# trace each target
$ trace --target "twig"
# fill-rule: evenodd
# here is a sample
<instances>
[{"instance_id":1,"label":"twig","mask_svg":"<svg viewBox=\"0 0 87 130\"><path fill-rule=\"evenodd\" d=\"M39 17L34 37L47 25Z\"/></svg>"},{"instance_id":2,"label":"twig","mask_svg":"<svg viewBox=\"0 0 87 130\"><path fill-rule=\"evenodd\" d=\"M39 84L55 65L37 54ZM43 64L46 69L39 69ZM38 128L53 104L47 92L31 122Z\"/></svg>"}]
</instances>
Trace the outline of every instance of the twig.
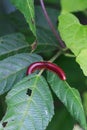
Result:
<instances>
[{"instance_id":1,"label":"twig","mask_svg":"<svg viewBox=\"0 0 87 130\"><path fill-rule=\"evenodd\" d=\"M59 51L48 61L50 62L54 62L62 53L63 52ZM46 69L42 69L39 73L38 75L40 76L44 71Z\"/></svg>"},{"instance_id":2,"label":"twig","mask_svg":"<svg viewBox=\"0 0 87 130\"><path fill-rule=\"evenodd\" d=\"M61 47L65 48L65 45L61 39L59 35L56 31L49 17L44 4L43 0L40 0L41 6L42 8L47 21L52 31L59 43Z\"/></svg>"}]
</instances>

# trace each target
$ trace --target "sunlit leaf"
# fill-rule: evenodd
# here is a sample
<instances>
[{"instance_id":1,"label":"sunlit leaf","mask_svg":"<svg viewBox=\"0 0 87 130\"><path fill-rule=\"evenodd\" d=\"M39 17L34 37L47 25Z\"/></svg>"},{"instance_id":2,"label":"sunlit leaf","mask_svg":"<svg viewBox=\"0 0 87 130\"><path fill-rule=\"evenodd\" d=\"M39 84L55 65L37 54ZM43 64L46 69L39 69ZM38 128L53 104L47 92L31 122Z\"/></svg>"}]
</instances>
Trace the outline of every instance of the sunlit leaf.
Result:
<instances>
[{"instance_id":1,"label":"sunlit leaf","mask_svg":"<svg viewBox=\"0 0 87 130\"><path fill-rule=\"evenodd\" d=\"M59 20L60 21L59 24L59 29L61 36L63 40L67 46L67 47L71 49L71 50L75 55L77 58L76 60L80 65L85 75L87 76L87 63L86 65L87 61L86 63L87 57L86 59L87 51L87 26L80 24L79 20L72 14L68 13L63 13L65 14L60 15Z\"/></svg>"},{"instance_id":2,"label":"sunlit leaf","mask_svg":"<svg viewBox=\"0 0 87 130\"><path fill-rule=\"evenodd\" d=\"M87 7L87 0L61 0L62 11L69 11L67 12L80 11L85 10Z\"/></svg>"}]
</instances>

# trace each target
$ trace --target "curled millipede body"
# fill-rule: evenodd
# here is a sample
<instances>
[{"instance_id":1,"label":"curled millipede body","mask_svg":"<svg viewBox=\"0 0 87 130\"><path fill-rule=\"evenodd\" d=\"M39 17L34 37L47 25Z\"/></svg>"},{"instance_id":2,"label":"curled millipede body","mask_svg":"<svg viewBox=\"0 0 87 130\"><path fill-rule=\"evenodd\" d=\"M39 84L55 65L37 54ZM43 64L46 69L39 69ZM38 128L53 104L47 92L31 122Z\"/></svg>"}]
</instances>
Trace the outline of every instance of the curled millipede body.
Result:
<instances>
[{"instance_id":1,"label":"curled millipede body","mask_svg":"<svg viewBox=\"0 0 87 130\"><path fill-rule=\"evenodd\" d=\"M57 65L50 62L45 61L41 61L39 62L35 62L31 64L28 68L27 73L27 75L32 73L36 70L45 69L47 69L54 72L58 75L61 80L66 80L66 77L64 71L58 66Z\"/></svg>"}]
</instances>

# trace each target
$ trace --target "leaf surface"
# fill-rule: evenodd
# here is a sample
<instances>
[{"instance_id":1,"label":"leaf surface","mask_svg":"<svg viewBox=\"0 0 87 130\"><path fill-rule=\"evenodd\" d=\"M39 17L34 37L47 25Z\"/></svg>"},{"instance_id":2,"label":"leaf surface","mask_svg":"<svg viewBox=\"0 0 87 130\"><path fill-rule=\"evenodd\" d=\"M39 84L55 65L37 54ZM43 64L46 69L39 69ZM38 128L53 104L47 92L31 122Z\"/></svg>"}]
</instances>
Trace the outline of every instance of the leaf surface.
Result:
<instances>
[{"instance_id":1,"label":"leaf surface","mask_svg":"<svg viewBox=\"0 0 87 130\"><path fill-rule=\"evenodd\" d=\"M80 65L81 68L86 76L87 76L87 61L86 63L87 59L87 49L83 49L79 54L76 59L76 60Z\"/></svg>"},{"instance_id":2,"label":"leaf surface","mask_svg":"<svg viewBox=\"0 0 87 130\"><path fill-rule=\"evenodd\" d=\"M81 11L86 9L87 7L87 0L61 0L62 11L72 12L77 11Z\"/></svg>"},{"instance_id":3,"label":"leaf surface","mask_svg":"<svg viewBox=\"0 0 87 130\"><path fill-rule=\"evenodd\" d=\"M87 60L86 56L87 58L86 54L87 56L87 26L85 25L80 24L79 20L72 14L68 13L63 13L65 14L61 14L59 18L59 30L62 38L65 43L69 49L73 50L72 51L75 55L77 57L76 60L80 65L85 75L87 76L87 61L85 64L86 59Z\"/></svg>"},{"instance_id":4,"label":"leaf surface","mask_svg":"<svg viewBox=\"0 0 87 130\"><path fill-rule=\"evenodd\" d=\"M13 4L17 7L16 8L20 10L21 12L22 14L23 12L23 16L24 15L26 20L29 25L31 30L36 37L36 33L35 20L34 7L34 0L28 0L20 1L22 0L17 0L13 1L15 0L10 0L12 3Z\"/></svg>"},{"instance_id":5,"label":"leaf surface","mask_svg":"<svg viewBox=\"0 0 87 130\"><path fill-rule=\"evenodd\" d=\"M1 128L0 129L5 130L40 130L45 130L54 113L53 101L50 90L49 91L49 86L47 84L45 79L44 78L37 75L31 75L25 78L20 82L16 84L13 88L8 94L6 98L7 106L7 111L4 117L1 122L1 124L5 124L3 123L7 122L6 126L2 128L3 125L0 125ZM31 91L31 95L30 93L29 91Z\"/></svg>"},{"instance_id":6,"label":"leaf surface","mask_svg":"<svg viewBox=\"0 0 87 130\"><path fill-rule=\"evenodd\" d=\"M40 53L44 52L48 52L56 50L58 47L58 42L55 37L53 33L49 30L39 27L37 29L37 38L38 36L37 41L38 39L37 43L38 41L37 47L35 51L38 52L42 52Z\"/></svg>"},{"instance_id":7,"label":"leaf surface","mask_svg":"<svg viewBox=\"0 0 87 130\"><path fill-rule=\"evenodd\" d=\"M43 28L51 31L50 27L46 19L42 9L41 6L37 6L36 4L35 9L35 16L36 26L38 26L43 27ZM57 9L47 6L46 9L47 12L55 28L57 29L57 18L60 13L61 12Z\"/></svg>"},{"instance_id":8,"label":"leaf surface","mask_svg":"<svg viewBox=\"0 0 87 130\"><path fill-rule=\"evenodd\" d=\"M30 46L26 41L24 35L20 33L14 33L16 34L12 34L6 35L2 37L0 37L0 59L2 59L8 56L8 55L12 55L14 53L27 51L28 50L29 52Z\"/></svg>"},{"instance_id":9,"label":"leaf surface","mask_svg":"<svg viewBox=\"0 0 87 130\"><path fill-rule=\"evenodd\" d=\"M39 6L35 6L35 17L36 15L35 19L36 21L37 35L37 40L38 44L37 45L36 52L42 52L40 53L45 52L49 52L53 51L57 49L59 44L51 29L50 28L50 27L44 15L42 8ZM49 16L56 30L57 30L57 18L59 14L59 11L56 9L51 8L47 7L46 9Z\"/></svg>"},{"instance_id":10,"label":"leaf surface","mask_svg":"<svg viewBox=\"0 0 87 130\"><path fill-rule=\"evenodd\" d=\"M0 10L0 37L4 35L14 33L16 31L15 27L10 19L10 17L4 13L1 12L1 10ZM1 9L1 5L0 3L0 9Z\"/></svg>"},{"instance_id":11,"label":"leaf surface","mask_svg":"<svg viewBox=\"0 0 87 130\"><path fill-rule=\"evenodd\" d=\"M79 92L75 89L70 87L68 83L65 81L60 80L57 75L56 75L52 73L48 73L48 81L52 89L57 96L66 107L71 114L80 124L85 130L87 130L86 124L86 120L83 107L82 104Z\"/></svg>"},{"instance_id":12,"label":"leaf surface","mask_svg":"<svg viewBox=\"0 0 87 130\"><path fill-rule=\"evenodd\" d=\"M21 53L23 54L18 54L5 59L1 61L0 62L0 94L2 94L6 92L10 89L12 88L13 84L14 84L20 80L25 76L27 68L30 64L36 61L39 61L43 59L39 56L40 55L25 53Z\"/></svg>"},{"instance_id":13,"label":"leaf surface","mask_svg":"<svg viewBox=\"0 0 87 130\"><path fill-rule=\"evenodd\" d=\"M51 122L51 124L50 122L46 130L72 130L75 123L69 112L65 109L67 108L62 107L64 108L60 107L56 107L55 110L55 114ZM56 101L57 103L57 98ZM54 125L55 124L57 125Z\"/></svg>"},{"instance_id":14,"label":"leaf surface","mask_svg":"<svg viewBox=\"0 0 87 130\"><path fill-rule=\"evenodd\" d=\"M83 104L85 112L86 118L87 116L87 92L86 90L83 94Z\"/></svg>"}]
</instances>

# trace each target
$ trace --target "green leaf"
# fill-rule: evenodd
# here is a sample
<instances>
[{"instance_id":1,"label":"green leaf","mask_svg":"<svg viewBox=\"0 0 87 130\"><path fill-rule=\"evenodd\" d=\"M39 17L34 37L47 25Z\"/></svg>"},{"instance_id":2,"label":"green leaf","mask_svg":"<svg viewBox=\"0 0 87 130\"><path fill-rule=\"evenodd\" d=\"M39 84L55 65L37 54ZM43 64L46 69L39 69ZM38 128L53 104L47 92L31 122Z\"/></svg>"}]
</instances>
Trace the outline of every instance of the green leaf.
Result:
<instances>
[{"instance_id":1,"label":"green leaf","mask_svg":"<svg viewBox=\"0 0 87 130\"><path fill-rule=\"evenodd\" d=\"M36 52L40 52L38 53L42 52L40 53L44 52L48 52L56 50L58 47L58 42L55 37L53 33L50 31L46 29L39 27L37 29L37 35L38 39L37 37L38 42L37 47L35 51Z\"/></svg>"},{"instance_id":2,"label":"green leaf","mask_svg":"<svg viewBox=\"0 0 87 130\"><path fill-rule=\"evenodd\" d=\"M83 104L86 116L87 118L87 90L85 93L84 91L83 98Z\"/></svg>"},{"instance_id":3,"label":"green leaf","mask_svg":"<svg viewBox=\"0 0 87 130\"><path fill-rule=\"evenodd\" d=\"M26 19L25 19L23 14L18 10L16 10L16 11L9 14L9 16L10 22L11 20L16 30L16 32L21 32L23 34L25 34L23 35L27 38L25 39L30 43L28 44L32 44L34 42L35 38L35 37L31 31L27 22L26 23Z\"/></svg>"},{"instance_id":4,"label":"green leaf","mask_svg":"<svg viewBox=\"0 0 87 130\"><path fill-rule=\"evenodd\" d=\"M31 75L25 78L20 82L16 84L13 88L8 94L6 98L7 106L7 111L4 117L1 122L1 124L7 123L6 124L6 126L2 128L2 125L0 129L5 130L40 130L45 130L49 122L53 116L54 112L53 100L51 94L51 93L45 79L44 78L37 75ZM31 91L31 95L30 93L29 91ZM14 125L15 123L15 127Z\"/></svg>"},{"instance_id":5,"label":"green leaf","mask_svg":"<svg viewBox=\"0 0 87 130\"><path fill-rule=\"evenodd\" d=\"M86 81L87 77L84 76L82 71L79 66L75 60L74 56L73 58L72 58L65 56L60 56L62 57L57 60L56 61L55 63L60 66L61 66L65 73L67 77L67 82L72 86L73 86L81 92L85 91L87 87L87 85ZM72 71L73 70L75 71Z\"/></svg>"},{"instance_id":6,"label":"green leaf","mask_svg":"<svg viewBox=\"0 0 87 130\"><path fill-rule=\"evenodd\" d=\"M85 130L87 130L86 124L86 120L83 107L82 104L79 92L75 89L70 87L68 83L65 81L60 80L57 75L56 75L52 73L48 73L48 81L52 89L57 96L66 107L71 114L80 124Z\"/></svg>"},{"instance_id":7,"label":"green leaf","mask_svg":"<svg viewBox=\"0 0 87 130\"><path fill-rule=\"evenodd\" d=\"M46 19L42 9L41 6L35 6L35 19L37 27L38 27L38 26L51 31L50 27ZM57 9L51 8L53 7L46 6L46 10L55 28L57 29L57 20L58 16L60 13L61 12ZM47 2L48 2L48 1L47 0Z\"/></svg>"},{"instance_id":8,"label":"green leaf","mask_svg":"<svg viewBox=\"0 0 87 130\"><path fill-rule=\"evenodd\" d=\"M77 11L81 11L86 9L87 7L87 0L61 0L62 11L72 12Z\"/></svg>"},{"instance_id":9,"label":"green leaf","mask_svg":"<svg viewBox=\"0 0 87 130\"><path fill-rule=\"evenodd\" d=\"M36 36L36 32L35 21L34 6L34 0L24 0L26 1L17 0L13 1L15 0L10 0L12 3L13 4L17 7L16 8L20 10L21 12L21 14L22 12L25 17L27 22L30 26L30 28L34 35Z\"/></svg>"},{"instance_id":10,"label":"green leaf","mask_svg":"<svg viewBox=\"0 0 87 130\"><path fill-rule=\"evenodd\" d=\"M85 59L87 54L86 54L86 49L87 49L87 26L81 25L78 19L73 14L70 14L70 13L65 13L65 14L60 15L60 17L59 17L59 29L61 36L64 42L64 41L68 48L70 48L77 58L77 60L76 61L79 63L85 75L87 76L87 65L85 65L86 64L85 61L87 60ZM86 55L84 55L84 51ZM85 56L85 58L83 56ZM84 50L85 49L85 51ZM80 53L81 53L81 54ZM85 63L85 64L84 63Z\"/></svg>"},{"instance_id":11,"label":"green leaf","mask_svg":"<svg viewBox=\"0 0 87 130\"><path fill-rule=\"evenodd\" d=\"M16 30L16 29L11 20L10 21L10 17L4 13L1 13L0 11L0 36L2 36L8 34L14 33Z\"/></svg>"},{"instance_id":12,"label":"green leaf","mask_svg":"<svg viewBox=\"0 0 87 130\"><path fill-rule=\"evenodd\" d=\"M80 24L78 19L72 14L68 13L65 13L59 16L59 30L63 40L64 40L67 46L67 47L71 49L75 55L79 55L78 54L81 50L82 49L85 47L86 47L86 38L85 34L86 36L86 31L84 26ZM83 43L84 41L84 45Z\"/></svg>"},{"instance_id":13,"label":"green leaf","mask_svg":"<svg viewBox=\"0 0 87 130\"><path fill-rule=\"evenodd\" d=\"M76 60L80 65L80 66L82 69L85 75L87 76L87 61L86 63L87 59L87 49L83 49L79 54L76 59Z\"/></svg>"},{"instance_id":14,"label":"green leaf","mask_svg":"<svg viewBox=\"0 0 87 130\"><path fill-rule=\"evenodd\" d=\"M11 89L13 85L24 77L28 66L33 62L42 60L42 59L39 55L26 53L21 53L23 54L18 54L5 59L1 61L0 62L0 94L2 94L6 92L10 89Z\"/></svg>"},{"instance_id":15,"label":"green leaf","mask_svg":"<svg viewBox=\"0 0 87 130\"><path fill-rule=\"evenodd\" d=\"M59 0L45 0L43 1L47 4L57 5L56 6L59 4Z\"/></svg>"},{"instance_id":16,"label":"green leaf","mask_svg":"<svg viewBox=\"0 0 87 130\"><path fill-rule=\"evenodd\" d=\"M58 44L59 44L56 38L51 30L47 21L45 17L41 7L39 6L35 6L35 14L36 18L35 16L37 31L37 40L38 44L37 45L36 52L50 52L56 50L58 48ZM53 24L56 30L57 30L57 18L59 13L57 9L55 9L47 7L46 9L49 16L52 21ZM48 48L50 49L47 49Z\"/></svg>"},{"instance_id":17,"label":"green leaf","mask_svg":"<svg viewBox=\"0 0 87 130\"><path fill-rule=\"evenodd\" d=\"M29 51L31 47L30 46L26 41L24 35L19 33L15 33L15 34L6 35L2 37L0 37L0 59L2 59L8 56L8 55L12 55L13 53L22 52Z\"/></svg>"},{"instance_id":18,"label":"green leaf","mask_svg":"<svg viewBox=\"0 0 87 130\"><path fill-rule=\"evenodd\" d=\"M37 48L35 50L36 53L49 52L56 50L58 48L58 44L59 44L56 38L50 28L44 15L41 7L39 6L35 6L35 17L37 32L36 31L37 37ZM10 15L11 19L15 25L17 29L23 33L24 33L27 38L30 44L31 42L32 35L29 32L29 30L25 20L21 13L19 11L15 11L17 12L13 13ZM56 29L57 31L57 18L59 13L57 9L48 8L48 7L46 8L50 18L51 18L52 22L54 25L54 26ZM35 40L35 37L34 38ZM50 49L47 49L48 48Z\"/></svg>"},{"instance_id":19,"label":"green leaf","mask_svg":"<svg viewBox=\"0 0 87 130\"><path fill-rule=\"evenodd\" d=\"M49 124L46 130L72 130L75 122L74 121L70 114L66 109L67 108L64 108L63 104L62 107L59 105L59 101L58 103L58 106L54 108L57 110L55 110L55 114L52 120ZM57 99L55 102L57 103Z\"/></svg>"}]
</instances>

